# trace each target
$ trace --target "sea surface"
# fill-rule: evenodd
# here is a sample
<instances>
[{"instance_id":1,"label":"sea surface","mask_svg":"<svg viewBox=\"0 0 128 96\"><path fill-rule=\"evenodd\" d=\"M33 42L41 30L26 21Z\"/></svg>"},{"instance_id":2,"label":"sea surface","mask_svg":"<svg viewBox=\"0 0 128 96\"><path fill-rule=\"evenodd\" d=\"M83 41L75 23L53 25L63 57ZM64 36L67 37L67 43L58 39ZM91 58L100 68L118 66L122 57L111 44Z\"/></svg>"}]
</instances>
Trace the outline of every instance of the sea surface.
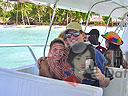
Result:
<instances>
[{"instance_id":1,"label":"sea surface","mask_svg":"<svg viewBox=\"0 0 128 96\"><path fill-rule=\"evenodd\" d=\"M49 28L48 26L36 26L29 28L25 28L7 27L1 27L0 30L0 44L45 44ZM36 63L30 52L27 47L0 47L0 67L5 68L10 68L8 69L20 67L27 65L34 64ZM55 38L62 32L66 29L65 28L64 26L53 26L52 29L49 39L48 45L49 45L51 41ZM43 56L43 47L31 47L37 59L38 58L42 56ZM87 28L86 32L88 32L93 28L95 28L99 30L101 34L103 34L105 29L105 27L100 27L92 26ZM114 31L115 29L115 27L111 27L106 30L108 31ZM101 41L104 39L101 36L99 40ZM47 55L49 47L47 47L46 54ZM104 47L104 40L103 42L102 42ZM122 33L119 34L122 35Z\"/></svg>"},{"instance_id":2,"label":"sea surface","mask_svg":"<svg viewBox=\"0 0 128 96\"><path fill-rule=\"evenodd\" d=\"M9 28L0 28L0 44L42 44L44 45L46 41L47 36L49 28L48 26L42 26L38 27L24 28L7 27ZM13 68L20 67L25 65L34 64L35 62L35 61L30 52L28 48L26 47L0 47L0 67L7 68ZM48 42L49 40L48 45L49 45L51 41L59 35L63 30L63 28L55 27L52 29ZM43 47L31 47L37 59L38 58L42 56L43 56ZM48 48L50 47L47 47L46 53L48 52Z\"/></svg>"}]
</instances>

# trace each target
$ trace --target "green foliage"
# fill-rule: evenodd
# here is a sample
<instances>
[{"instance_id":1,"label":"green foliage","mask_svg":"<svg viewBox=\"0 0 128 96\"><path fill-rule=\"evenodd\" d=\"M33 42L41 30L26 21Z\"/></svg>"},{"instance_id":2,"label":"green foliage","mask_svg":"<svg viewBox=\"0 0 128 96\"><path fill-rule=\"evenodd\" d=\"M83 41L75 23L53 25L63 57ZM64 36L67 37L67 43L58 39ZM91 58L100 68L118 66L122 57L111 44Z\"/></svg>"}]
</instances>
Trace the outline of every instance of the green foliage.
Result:
<instances>
[{"instance_id":1,"label":"green foliage","mask_svg":"<svg viewBox=\"0 0 128 96\"><path fill-rule=\"evenodd\" d=\"M104 16L102 17L105 23L106 24L107 24L109 17L108 16Z\"/></svg>"},{"instance_id":2,"label":"green foliage","mask_svg":"<svg viewBox=\"0 0 128 96\"><path fill-rule=\"evenodd\" d=\"M40 25L49 24L52 16L53 10L51 7L45 6L36 5L28 3L16 3L13 5L14 9L10 11L6 11L1 8L1 6L0 7L0 17L4 19L2 19L5 23L12 24L36 24ZM71 21L74 21L81 22L82 19L82 22L86 22L87 18L87 13L77 12L79 11L73 11L61 9L57 9L55 17L54 24L65 25ZM1 0L0 1L0 5L4 6L12 6L11 3L4 2ZM109 17L105 16L103 18L106 24L108 18ZM92 12L90 16L94 15L93 14L97 15L96 13Z\"/></svg>"}]
</instances>

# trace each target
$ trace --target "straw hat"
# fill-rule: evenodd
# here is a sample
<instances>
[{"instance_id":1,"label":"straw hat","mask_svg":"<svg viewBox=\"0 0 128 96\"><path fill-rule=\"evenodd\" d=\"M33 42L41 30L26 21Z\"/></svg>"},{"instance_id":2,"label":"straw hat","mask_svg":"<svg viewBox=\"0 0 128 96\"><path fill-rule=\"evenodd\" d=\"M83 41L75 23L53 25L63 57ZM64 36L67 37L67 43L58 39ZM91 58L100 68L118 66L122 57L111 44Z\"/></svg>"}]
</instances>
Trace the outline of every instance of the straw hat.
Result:
<instances>
[{"instance_id":1,"label":"straw hat","mask_svg":"<svg viewBox=\"0 0 128 96\"><path fill-rule=\"evenodd\" d=\"M72 29L78 31L82 30L82 26L77 22L70 22L66 27L67 31L68 29Z\"/></svg>"},{"instance_id":2,"label":"straw hat","mask_svg":"<svg viewBox=\"0 0 128 96\"><path fill-rule=\"evenodd\" d=\"M108 40L112 43L116 45L122 45L123 44L123 40L122 39L117 33L113 32L108 32L103 35L100 35L107 40Z\"/></svg>"}]
</instances>

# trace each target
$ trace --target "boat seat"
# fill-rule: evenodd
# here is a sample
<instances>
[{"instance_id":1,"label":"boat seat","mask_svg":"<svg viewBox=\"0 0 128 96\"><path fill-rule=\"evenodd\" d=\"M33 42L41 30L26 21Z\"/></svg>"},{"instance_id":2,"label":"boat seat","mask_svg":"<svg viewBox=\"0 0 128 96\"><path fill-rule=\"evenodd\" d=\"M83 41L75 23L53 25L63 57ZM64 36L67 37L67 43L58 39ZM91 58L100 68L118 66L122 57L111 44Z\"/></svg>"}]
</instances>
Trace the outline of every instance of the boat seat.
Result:
<instances>
[{"instance_id":1,"label":"boat seat","mask_svg":"<svg viewBox=\"0 0 128 96\"><path fill-rule=\"evenodd\" d=\"M109 68L109 69L112 73L114 78L110 83L110 85L106 88L104 88L103 95L104 96L128 96L128 70L119 68L111 68L113 67Z\"/></svg>"}]
</instances>

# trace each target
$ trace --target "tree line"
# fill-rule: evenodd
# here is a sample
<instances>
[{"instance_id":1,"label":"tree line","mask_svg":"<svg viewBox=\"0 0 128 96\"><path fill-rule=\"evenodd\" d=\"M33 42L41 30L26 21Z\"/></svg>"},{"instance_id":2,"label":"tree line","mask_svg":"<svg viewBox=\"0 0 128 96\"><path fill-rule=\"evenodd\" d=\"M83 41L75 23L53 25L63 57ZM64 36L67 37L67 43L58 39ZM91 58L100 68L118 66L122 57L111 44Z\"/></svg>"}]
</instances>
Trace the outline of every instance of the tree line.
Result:
<instances>
[{"instance_id":1,"label":"tree line","mask_svg":"<svg viewBox=\"0 0 128 96\"><path fill-rule=\"evenodd\" d=\"M17 2L13 3L13 4L9 2L5 2L1 0L0 1L0 23L2 24L6 24L10 25L12 24L19 25L23 24L21 25L48 25L50 21L52 16L53 10L51 7L47 6L42 6L29 3L23 3ZM72 21L74 21L86 23L88 13L84 13L76 11L66 10L62 9L58 9L57 8L55 17L54 22L54 24L61 25L65 25ZM108 17L109 16L103 16L103 20L105 20L101 23L105 24L107 23ZM94 15L99 15L97 14L93 12L92 11L91 16Z\"/></svg>"}]
</instances>

